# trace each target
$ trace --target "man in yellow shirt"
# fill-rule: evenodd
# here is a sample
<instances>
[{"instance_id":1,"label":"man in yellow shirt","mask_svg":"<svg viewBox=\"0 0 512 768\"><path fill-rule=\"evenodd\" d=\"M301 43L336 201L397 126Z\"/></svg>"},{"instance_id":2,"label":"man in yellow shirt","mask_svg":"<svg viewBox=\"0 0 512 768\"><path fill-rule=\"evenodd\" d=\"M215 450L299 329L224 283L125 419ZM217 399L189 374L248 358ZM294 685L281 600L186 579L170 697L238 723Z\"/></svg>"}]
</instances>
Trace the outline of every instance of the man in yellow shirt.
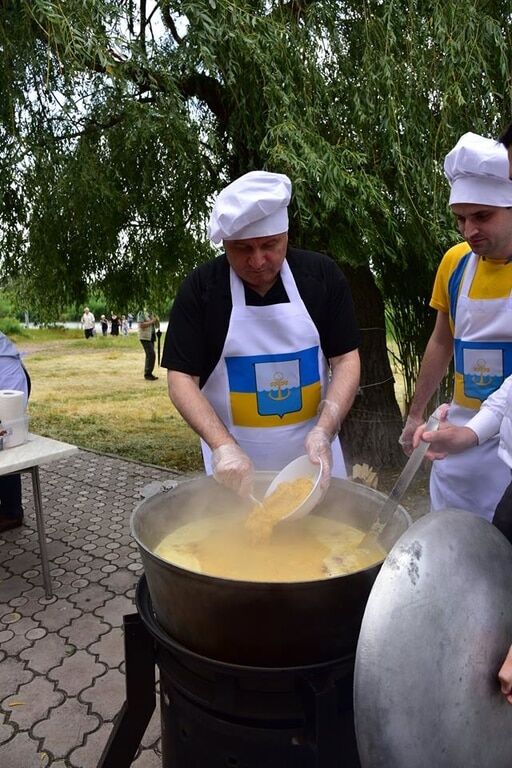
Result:
<instances>
[{"instance_id":1,"label":"man in yellow shirt","mask_svg":"<svg viewBox=\"0 0 512 768\"><path fill-rule=\"evenodd\" d=\"M454 392L448 415L449 422L462 426L478 411L482 402L501 385L512 369L512 182L509 178L509 159L505 147L498 142L467 132L445 158L445 172L451 185L450 206L464 241L451 248L444 256L438 269L430 305L437 310L436 324L425 351L408 418L400 439L406 453L411 453L414 429L423 421L423 413L446 371L452 356L454 360ZM432 509L455 508L464 509L491 520L496 506L510 480L510 471L497 456L498 436L483 444L434 464L431 472L430 489Z\"/></svg>"}]
</instances>

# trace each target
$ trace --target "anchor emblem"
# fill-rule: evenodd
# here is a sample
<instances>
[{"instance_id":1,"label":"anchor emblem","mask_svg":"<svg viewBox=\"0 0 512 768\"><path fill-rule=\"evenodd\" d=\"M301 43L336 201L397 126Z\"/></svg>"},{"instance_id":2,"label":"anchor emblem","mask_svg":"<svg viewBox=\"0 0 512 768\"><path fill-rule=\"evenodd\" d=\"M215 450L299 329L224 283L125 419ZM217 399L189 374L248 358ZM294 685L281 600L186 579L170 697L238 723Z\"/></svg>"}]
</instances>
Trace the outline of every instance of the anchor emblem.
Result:
<instances>
[{"instance_id":1,"label":"anchor emblem","mask_svg":"<svg viewBox=\"0 0 512 768\"><path fill-rule=\"evenodd\" d=\"M486 366L486 361L483 359L478 359L472 369L478 374L472 377L472 381L476 386L480 386L482 387L487 385L491 382L491 377L484 375L490 373L490 368Z\"/></svg>"},{"instance_id":2,"label":"anchor emblem","mask_svg":"<svg viewBox=\"0 0 512 768\"><path fill-rule=\"evenodd\" d=\"M283 400L289 398L291 393L288 387L288 379L279 371L274 373L269 385L270 387L269 397L273 400Z\"/></svg>"}]
</instances>

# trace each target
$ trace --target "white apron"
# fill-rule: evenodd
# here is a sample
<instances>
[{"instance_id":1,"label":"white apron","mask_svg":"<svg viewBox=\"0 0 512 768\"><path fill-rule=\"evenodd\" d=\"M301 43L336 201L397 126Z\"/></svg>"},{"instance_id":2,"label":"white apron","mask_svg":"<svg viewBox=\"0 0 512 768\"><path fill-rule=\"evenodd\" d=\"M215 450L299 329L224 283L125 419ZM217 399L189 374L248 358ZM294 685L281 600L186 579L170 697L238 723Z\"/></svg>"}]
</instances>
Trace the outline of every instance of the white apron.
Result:
<instances>
[{"instance_id":1,"label":"white apron","mask_svg":"<svg viewBox=\"0 0 512 768\"><path fill-rule=\"evenodd\" d=\"M232 307L228 330L221 357L201 390L234 438L252 460L256 470L278 471L290 461L305 453L304 441L308 432L316 424L318 404L325 396L328 384L329 368L321 348L318 331L303 302L286 259L280 273L289 302L265 306L246 306L244 284L230 267ZM334 476L347 477L340 442L336 438L332 445ZM211 474L211 451L205 442L201 442L206 473Z\"/></svg>"},{"instance_id":2,"label":"white apron","mask_svg":"<svg viewBox=\"0 0 512 768\"><path fill-rule=\"evenodd\" d=\"M473 252L468 260L456 306L454 330L454 359L455 381L454 395L448 414L448 421L462 427L478 410L481 403L502 384L505 378L512 373L512 291L508 298L475 300L469 298L469 292L478 262L478 257ZM499 437L490 439L482 445L433 463L430 481L431 506L433 511L449 508L463 509L492 521L495 508L510 480L510 470L498 456Z\"/></svg>"}]
</instances>

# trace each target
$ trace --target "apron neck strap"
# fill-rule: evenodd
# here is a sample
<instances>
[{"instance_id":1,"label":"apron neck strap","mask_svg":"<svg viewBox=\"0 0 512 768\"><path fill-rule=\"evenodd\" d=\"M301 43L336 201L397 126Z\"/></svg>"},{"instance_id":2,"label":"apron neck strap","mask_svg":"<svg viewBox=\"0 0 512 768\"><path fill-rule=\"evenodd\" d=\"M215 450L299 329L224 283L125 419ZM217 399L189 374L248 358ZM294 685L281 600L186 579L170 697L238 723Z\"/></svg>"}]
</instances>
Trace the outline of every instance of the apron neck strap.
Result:
<instances>
[{"instance_id":1,"label":"apron neck strap","mask_svg":"<svg viewBox=\"0 0 512 768\"><path fill-rule=\"evenodd\" d=\"M290 268L286 259L283 262L279 274L290 303L302 301ZM232 302L233 306L246 306L244 284L230 265L230 285Z\"/></svg>"}]
</instances>

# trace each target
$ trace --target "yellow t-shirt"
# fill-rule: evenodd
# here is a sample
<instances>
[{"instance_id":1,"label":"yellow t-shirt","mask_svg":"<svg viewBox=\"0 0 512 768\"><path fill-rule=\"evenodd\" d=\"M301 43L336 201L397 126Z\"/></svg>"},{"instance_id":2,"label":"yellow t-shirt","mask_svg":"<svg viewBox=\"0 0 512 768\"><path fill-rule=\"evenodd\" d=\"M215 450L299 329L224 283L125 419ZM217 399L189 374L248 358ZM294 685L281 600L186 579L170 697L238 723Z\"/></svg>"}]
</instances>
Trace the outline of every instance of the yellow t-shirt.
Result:
<instances>
[{"instance_id":1,"label":"yellow t-shirt","mask_svg":"<svg viewBox=\"0 0 512 768\"><path fill-rule=\"evenodd\" d=\"M469 299L488 299L505 298L509 296L512 289L512 262L508 263L479 259L469 292ZM445 254L438 268L431 297L430 306L445 313L449 313L450 309L449 281L461 259L471 250L467 242L461 242L449 249ZM453 332L453 319L450 312L450 324ZM462 281L458 285L459 290Z\"/></svg>"}]
</instances>

